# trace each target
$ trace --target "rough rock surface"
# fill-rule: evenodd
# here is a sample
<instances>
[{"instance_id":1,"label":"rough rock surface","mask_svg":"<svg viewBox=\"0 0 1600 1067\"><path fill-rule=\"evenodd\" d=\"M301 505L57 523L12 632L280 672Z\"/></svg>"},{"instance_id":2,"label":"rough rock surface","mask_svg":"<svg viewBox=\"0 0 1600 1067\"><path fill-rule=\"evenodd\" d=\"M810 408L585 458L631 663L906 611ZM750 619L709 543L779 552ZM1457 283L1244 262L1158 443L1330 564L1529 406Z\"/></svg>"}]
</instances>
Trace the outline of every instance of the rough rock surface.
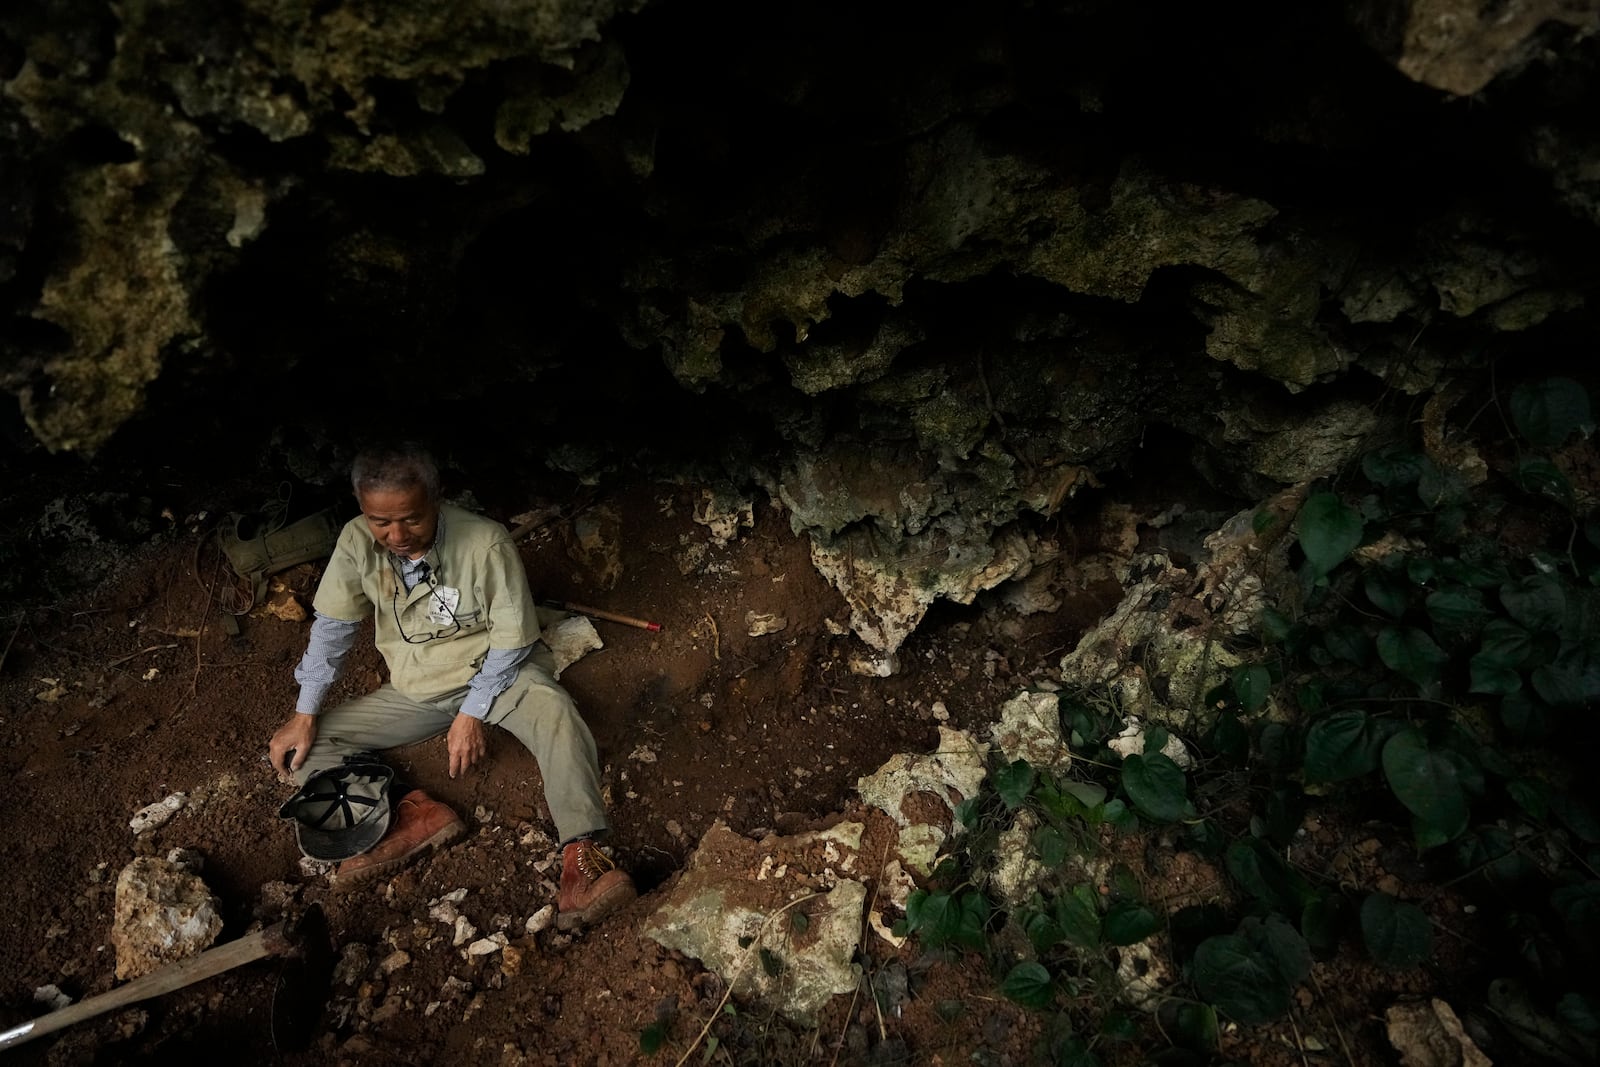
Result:
<instances>
[{"instance_id":1,"label":"rough rock surface","mask_svg":"<svg viewBox=\"0 0 1600 1067\"><path fill-rule=\"evenodd\" d=\"M1417 81L1464 97L1480 91L1500 74L1517 69L1541 55L1554 28L1578 36L1593 34L1600 26L1600 4L1592 0L1515 0L1490 6L1473 0L1405 0L1401 2L1358 0L1351 6L1380 49L1390 53L1398 70Z\"/></svg>"},{"instance_id":2,"label":"rough rock surface","mask_svg":"<svg viewBox=\"0 0 1600 1067\"><path fill-rule=\"evenodd\" d=\"M991 738L1009 762L1024 759L1037 769L1060 773L1071 765L1071 754L1062 734L1059 699L1055 692L1024 692L1006 702L1000 710L1000 719L992 728Z\"/></svg>"},{"instance_id":3,"label":"rough rock surface","mask_svg":"<svg viewBox=\"0 0 1600 1067\"><path fill-rule=\"evenodd\" d=\"M218 902L201 878L181 866L159 857L136 857L117 877L111 935L117 958L116 974L119 979L132 979L152 972L169 963L195 955L209 947L223 928Z\"/></svg>"},{"instance_id":4,"label":"rough rock surface","mask_svg":"<svg viewBox=\"0 0 1600 1067\"><path fill-rule=\"evenodd\" d=\"M1155 21L1109 0L1057 5L1011 2L913 20L867 7L824 19L632 0L373 0L73 3L0 12L0 385L19 399L24 446L92 455L123 440L170 445L227 439L326 485L348 449L416 380L441 381L439 402L504 431L452 444L458 462L546 463L591 484L626 465L714 469L721 490L704 515L721 541L747 525L735 504L763 486L816 545L815 562L851 604L850 625L885 665L938 599L965 604L1001 583L1025 581L1071 545L1060 521L1081 493L1119 475L1153 436L1228 494L1254 499L1344 462L1375 425L1384 397L1446 389L1483 351L1545 353L1592 334L1596 176L1597 0L1355 0L1275 19L1257 9L1174 11ZM574 559L605 550L613 532L586 514ZM275 388L294 391L295 420L259 400Z\"/></svg>"},{"instance_id":5,"label":"rough rock surface","mask_svg":"<svg viewBox=\"0 0 1600 1067\"><path fill-rule=\"evenodd\" d=\"M1062 681L1090 688L1107 687L1124 712L1176 730L1204 721L1204 694L1224 681L1244 659L1226 647L1226 637L1247 632L1266 606L1265 588L1292 588L1292 584L1266 581L1265 574L1287 568L1284 536L1305 497L1305 485L1284 490L1257 507L1238 513L1204 541L1205 556L1191 569L1177 566L1163 553L1137 557L1120 571L1126 591L1122 602L1061 659Z\"/></svg>"},{"instance_id":6,"label":"rough rock surface","mask_svg":"<svg viewBox=\"0 0 1600 1067\"><path fill-rule=\"evenodd\" d=\"M856 788L865 802L886 812L901 826L897 853L904 868L927 877L940 849L951 834L960 832L960 824L952 819L956 807L962 801L976 796L987 773L986 761L990 745L978 742L967 733L940 725L938 750L927 754L900 753L894 756L871 774L858 779ZM942 816L935 822L926 818L930 807Z\"/></svg>"},{"instance_id":7,"label":"rough rock surface","mask_svg":"<svg viewBox=\"0 0 1600 1067\"><path fill-rule=\"evenodd\" d=\"M1395 1004L1386 1013L1386 1030L1389 1041L1400 1055L1401 1067L1488 1067L1492 1062L1465 1031L1459 1019L1449 1004L1437 997L1425 1002Z\"/></svg>"},{"instance_id":8,"label":"rough rock surface","mask_svg":"<svg viewBox=\"0 0 1600 1067\"><path fill-rule=\"evenodd\" d=\"M644 925L643 933L664 946L691 955L731 984L734 994L753 997L796 1021L807 1021L834 994L853 991L860 977L851 967L863 924L866 890L856 855L863 827L859 824L841 823L829 830L789 837L769 836L757 842L736 834L719 820L703 835L685 871Z\"/></svg>"}]
</instances>

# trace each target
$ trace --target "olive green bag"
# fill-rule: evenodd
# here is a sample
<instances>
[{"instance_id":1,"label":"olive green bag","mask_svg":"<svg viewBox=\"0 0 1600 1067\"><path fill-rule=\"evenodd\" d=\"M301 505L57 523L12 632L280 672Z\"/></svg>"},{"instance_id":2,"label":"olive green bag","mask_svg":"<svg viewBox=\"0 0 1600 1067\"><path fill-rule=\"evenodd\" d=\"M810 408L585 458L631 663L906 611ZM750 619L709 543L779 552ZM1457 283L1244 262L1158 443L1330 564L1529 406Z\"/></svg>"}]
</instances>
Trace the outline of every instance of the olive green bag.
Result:
<instances>
[{"instance_id":1,"label":"olive green bag","mask_svg":"<svg viewBox=\"0 0 1600 1067\"><path fill-rule=\"evenodd\" d=\"M266 597L268 576L299 564L330 556L335 546L341 525L332 508L324 508L290 522L288 500L286 496L253 513L230 513L216 532L217 545L233 571L248 587L248 595L242 595L226 608L235 614L244 614Z\"/></svg>"}]
</instances>

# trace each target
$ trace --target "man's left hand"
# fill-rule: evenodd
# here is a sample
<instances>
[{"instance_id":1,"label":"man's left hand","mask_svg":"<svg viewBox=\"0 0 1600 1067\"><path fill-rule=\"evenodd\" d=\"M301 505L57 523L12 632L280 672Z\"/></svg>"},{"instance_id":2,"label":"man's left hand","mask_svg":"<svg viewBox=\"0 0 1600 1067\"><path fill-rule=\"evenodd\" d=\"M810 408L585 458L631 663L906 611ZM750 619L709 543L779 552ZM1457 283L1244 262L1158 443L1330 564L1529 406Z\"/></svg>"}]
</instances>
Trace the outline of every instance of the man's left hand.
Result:
<instances>
[{"instance_id":1,"label":"man's left hand","mask_svg":"<svg viewBox=\"0 0 1600 1067\"><path fill-rule=\"evenodd\" d=\"M449 774L452 779L470 769L487 751L487 732L482 721L469 715L457 713L447 734L447 744L449 760Z\"/></svg>"}]
</instances>

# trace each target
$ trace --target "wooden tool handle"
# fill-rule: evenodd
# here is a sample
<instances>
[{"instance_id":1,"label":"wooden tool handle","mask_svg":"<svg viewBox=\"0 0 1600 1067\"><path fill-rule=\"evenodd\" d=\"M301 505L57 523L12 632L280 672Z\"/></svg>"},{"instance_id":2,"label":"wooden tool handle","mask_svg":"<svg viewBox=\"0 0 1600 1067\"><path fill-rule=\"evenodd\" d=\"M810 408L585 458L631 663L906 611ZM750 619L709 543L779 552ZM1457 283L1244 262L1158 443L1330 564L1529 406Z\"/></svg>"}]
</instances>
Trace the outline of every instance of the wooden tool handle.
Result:
<instances>
[{"instance_id":1,"label":"wooden tool handle","mask_svg":"<svg viewBox=\"0 0 1600 1067\"><path fill-rule=\"evenodd\" d=\"M615 613L576 603L561 601L551 601L558 607L581 614L654 632L658 632L662 629L659 623Z\"/></svg>"},{"instance_id":2,"label":"wooden tool handle","mask_svg":"<svg viewBox=\"0 0 1600 1067\"><path fill-rule=\"evenodd\" d=\"M285 923L280 922L198 955L169 965L117 988L0 1032L0 1051L118 1008L175 990L267 956L284 954L290 946Z\"/></svg>"}]
</instances>

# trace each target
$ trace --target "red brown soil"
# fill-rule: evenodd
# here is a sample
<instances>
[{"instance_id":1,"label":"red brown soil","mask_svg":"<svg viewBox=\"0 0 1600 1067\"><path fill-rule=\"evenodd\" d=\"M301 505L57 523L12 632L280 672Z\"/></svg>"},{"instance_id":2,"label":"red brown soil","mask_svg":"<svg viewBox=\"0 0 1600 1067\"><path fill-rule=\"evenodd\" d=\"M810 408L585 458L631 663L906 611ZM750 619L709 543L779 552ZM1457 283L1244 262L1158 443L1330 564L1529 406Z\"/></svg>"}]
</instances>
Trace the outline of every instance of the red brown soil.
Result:
<instances>
[{"instance_id":1,"label":"red brown soil","mask_svg":"<svg viewBox=\"0 0 1600 1067\"><path fill-rule=\"evenodd\" d=\"M373 964L403 948L411 962L390 976L338 987L319 1043L284 1062L625 1063L639 1056L639 1032L659 1016L671 1017L661 1062L676 1061L723 995L715 976L639 937L640 923L710 822L720 817L741 833L799 830L844 808L857 778L899 751L927 751L936 741L933 703L943 701L953 726L980 728L1025 680L1041 677L1108 603L1087 597L1055 614L1004 618L961 607L940 609L901 651L902 672L888 679L855 676L846 665L857 639L832 634L823 620L847 621L842 598L818 576L784 515L758 505L755 527L705 558L714 565L685 576L676 560L683 547L710 540L691 518L696 492L644 485L603 501L621 514L620 580L606 591L567 548L569 526L559 522L523 542L530 580L541 598L573 600L661 622L659 634L598 621L606 647L569 668L562 679L583 709L600 747L617 859L638 881L642 898L626 912L577 937L523 931L524 920L554 897L537 864L553 850L536 762L507 736L496 736L487 761L455 781L446 776L442 737L395 753L398 774L454 806L469 822L468 838L385 882L344 895L300 873L294 836L275 814L288 789L265 763L266 739L294 706L293 672L308 624L251 614L232 637L193 570L199 534L178 524L152 545L124 549L109 582L21 615L2 672L7 876L0 884L0 1001L7 1025L32 1015L33 989L52 982L79 999L114 986L109 932L115 875L133 856L189 848L205 857L204 878L224 904L224 942L246 931L268 898L323 903L336 944L365 946ZM12 1062L169 1060L226 1046L234 1062L274 1061L268 1018L277 966L262 962L144 1005L142 1022L114 1015L23 1047ZM869 1047L902 1048L916 1062L963 1061L978 1047L1022 1063L1033 1024L1012 1008L999 1028L987 999L963 1021L937 1018L916 999L881 1025L864 994L852 1009L842 996L802 1047L776 1019L730 1017L715 1030L740 1062L862 1062ZM427 914L430 901L464 886L463 912L486 934L499 916L523 960L513 975L498 955L466 962ZM137 809L180 790L190 803L167 825L136 839L127 823ZM365 691L380 682L382 662L363 644L331 700ZM983 967L937 977L940 1001L994 996ZM788 627L766 637L747 636L746 612L782 614ZM307 564L283 575L302 594L314 589L319 567ZM453 997L442 991L452 977L471 986Z\"/></svg>"},{"instance_id":2,"label":"red brown soil","mask_svg":"<svg viewBox=\"0 0 1600 1067\"><path fill-rule=\"evenodd\" d=\"M747 835L808 829L850 807L855 781L898 752L931 750L940 702L952 726L981 731L1023 684L1055 676L1057 661L1121 594L1104 583L1048 614L1021 616L996 604L938 606L900 652L901 671L888 679L853 675L846 662L862 645L828 626L848 618L841 597L818 576L784 515L758 503L755 526L684 574L678 557L710 534L691 519L697 491L642 484L580 505L612 507L620 518L620 580L605 590L560 521L526 539L522 551L536 593L660 621L659 634L598 621L605 643L562 676L596 734L614 830L607 843L640 885L640 900L598 927L575 935L524 932L524 920L554 899L553 848L537 765L506 735L495 737L487 761L455 781L447 778L442 737L394 753L398 774L450 804L468 820L468 837L385 881L344 894L301 872L294 837L275 812L290 790L266 765L266 740L294 706L293 672L308 625L256 613L231 637L195 563L200 536L176 506L169 532L140 547L98 546L118 557L109 581L53 603L26 605L0 636L12 641L0 666L0 756L9 786L0 899L0 1025L31 1017L33 990L51 982L80 1000L115 986L109 931L116 874L133 856L189 848L205 857L204 878L222 902L229 941L262 917L320 902L346 962L309 1051L279 1055L268 1023L280 967L265 961L12 1051L15 1064L214 1061L304 1064L622 1064L640 1060L640 1032L660 1021L666 1038L650 1063L703 1062L707 1019L720 1063L1034 1063L1044 1020L1003 1000L981 959L930 957L910 943L898 952L869 934L863 972L882 987L891 974L909 982L905 995L836 997L813 1028L798 1028L744 1004L727 1011L718 977L639 936L640 925L713 819ZM1317 965L1360 1062L1379 1062L1377 1015L1407 981L1350 985L1350 966ZM1171 906L1216 897L1216 871L1141 839L1151 863L1134 863L1148 899ZM461 910L484 935L502 928L514 950L467 960L428 911L432 901L466 888ZM1225 1035L1225 1053L1257 1062L1302 1062L1288 1026ZM166 826L136 839L127 823L137 809L180 790L190 803ZM332 700L378 685L382 662L363 645ZM748 637L749 612L784 615L781 632ZM284 574L287 585L308 597L320 572L313 563ZM490 514L507 521L520 507L573 500L520 501ZM408 962L385 975L377 965L399 951Z\"/></svg>"}]
</instances>

